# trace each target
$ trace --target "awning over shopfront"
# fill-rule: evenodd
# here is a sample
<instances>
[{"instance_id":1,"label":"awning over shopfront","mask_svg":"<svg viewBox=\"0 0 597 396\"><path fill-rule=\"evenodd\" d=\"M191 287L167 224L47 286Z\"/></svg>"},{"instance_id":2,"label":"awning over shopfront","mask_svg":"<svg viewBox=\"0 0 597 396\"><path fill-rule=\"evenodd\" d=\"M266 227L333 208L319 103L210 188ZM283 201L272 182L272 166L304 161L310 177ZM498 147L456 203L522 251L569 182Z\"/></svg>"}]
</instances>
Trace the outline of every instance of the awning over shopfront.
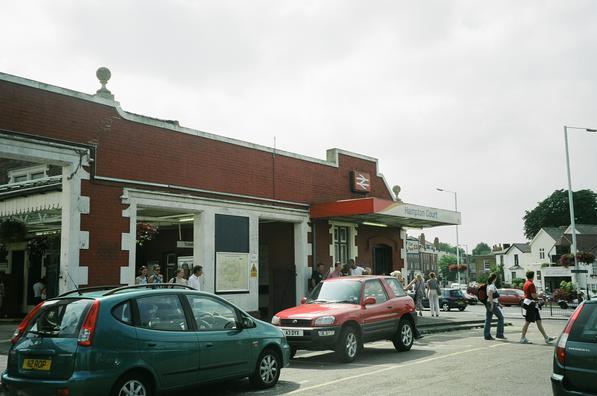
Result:
<instances>
[{"instance_id":1,"label":"awning over shopfront","mask_svg":"<svg viewBox=\"0 0 597 396\"><path fill-rule=\"evenodd\" d=\"M310 210L311 219L322 219L327 218L341 221L367 223L374 225L401 227L426 228L430 227L461 224L461 217L459 212L387 200L376 198L363 198L359 199L343 200L333 202L313 204Z\"/></svg>"}]
</instances>

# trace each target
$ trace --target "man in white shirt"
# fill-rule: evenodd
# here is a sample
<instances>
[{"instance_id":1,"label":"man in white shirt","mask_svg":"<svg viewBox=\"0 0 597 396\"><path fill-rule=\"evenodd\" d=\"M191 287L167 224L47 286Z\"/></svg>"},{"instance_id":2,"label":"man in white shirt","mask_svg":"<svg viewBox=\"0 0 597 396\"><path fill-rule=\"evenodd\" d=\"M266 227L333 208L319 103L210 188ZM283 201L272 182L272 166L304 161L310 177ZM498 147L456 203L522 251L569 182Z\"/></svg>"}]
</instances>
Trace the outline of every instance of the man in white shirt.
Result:
<instances>
[{"instance_id":1,"label":"man in white shirt","mask_svg":"<svg viewBox=\"0 0 597 396\"><path fill-rule=\"evenodd\" d=\"M202 266L198 265L193 268L193 274L189 277L188 281L188 285L194 289L199 290L201 290L201 277L203 273L202 270Z\"/></svg>"},{"instance_id":2,"label":"man in white shirt","mask_svg":"<svg viewBox=\"0 0 597 396\"><path fill-rule=\"evenodd\" d=\"M350 271L351 275L363 275L364 269L363 267L357 266L354 259L350 259L349 261Z\"/></svg>"}]
</instances>

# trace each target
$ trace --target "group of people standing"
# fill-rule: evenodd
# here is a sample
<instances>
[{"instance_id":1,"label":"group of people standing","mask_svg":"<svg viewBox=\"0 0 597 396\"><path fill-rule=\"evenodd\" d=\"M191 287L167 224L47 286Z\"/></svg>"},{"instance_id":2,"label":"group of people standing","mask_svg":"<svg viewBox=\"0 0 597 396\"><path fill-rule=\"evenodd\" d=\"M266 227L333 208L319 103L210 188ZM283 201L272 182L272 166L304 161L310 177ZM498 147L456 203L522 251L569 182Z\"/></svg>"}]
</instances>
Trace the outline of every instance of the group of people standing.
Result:
<instances>
[{"instance_id":1,"label":"group of people standing","mask_svg":"<svg viewBox=\"0 0 597 396\"><path fill-rule=\"evenodd\" d=\"M363 275L371 275L372 271L371 268L358 266L353 259L349 259L348 264L343 264L340 262L336 262L327 273L323 263L318 263L317 268L312 274L310 283L311 289L313 288L323 280L344 276Z\"/></svg>"},{"instance_id":2,"label":"group of people standing","mask_svg":"<svg viewBox=\"0 0 597 396\"><path fill-rule=\"evenodd\" d=\"M197 290L202 290L202 279L203 273L202 266L198 265L193 267L192 273L187 280L184 276L185 272L183 268L178 268L175 272L175 276L168 281L168 283L184 285ZM153 273L148 276L148 269L145 265L140 268L140 275L135 278L135 284L138 285L164 283L164 279L159 265L155 265L153 268Z\"/></svg>"}]
</instances>

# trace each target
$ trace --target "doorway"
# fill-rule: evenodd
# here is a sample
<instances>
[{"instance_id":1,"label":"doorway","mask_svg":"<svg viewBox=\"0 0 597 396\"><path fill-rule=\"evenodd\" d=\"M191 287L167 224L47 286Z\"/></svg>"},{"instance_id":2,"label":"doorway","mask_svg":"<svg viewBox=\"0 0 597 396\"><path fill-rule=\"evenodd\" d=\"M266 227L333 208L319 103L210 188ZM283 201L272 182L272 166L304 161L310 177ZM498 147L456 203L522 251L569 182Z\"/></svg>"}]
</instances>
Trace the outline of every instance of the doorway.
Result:
<instances>
[{"instance_id":1,"label":"doorway","mask_svg":"<svg viewBox=\"0 0 597 396\"><path fill-rule=\"evenodd\" d=\"M373 248L373 271L375 275L389 275L393 269L392 260L392 250L390 246L384 245L378 245Z\"/></svg>"},{"instance_id":2,"label":"doorway","mask_svg":"<svg viewBox=\"0 0 597 396\"><path fill-rule=\"evenodd\" d=\"M269 321L274 314L284 309L294 306L296 301L296 272L294 258L294 223L260 221L259 226L259 308L261 319Z\"/></svg>"}]
</instances>

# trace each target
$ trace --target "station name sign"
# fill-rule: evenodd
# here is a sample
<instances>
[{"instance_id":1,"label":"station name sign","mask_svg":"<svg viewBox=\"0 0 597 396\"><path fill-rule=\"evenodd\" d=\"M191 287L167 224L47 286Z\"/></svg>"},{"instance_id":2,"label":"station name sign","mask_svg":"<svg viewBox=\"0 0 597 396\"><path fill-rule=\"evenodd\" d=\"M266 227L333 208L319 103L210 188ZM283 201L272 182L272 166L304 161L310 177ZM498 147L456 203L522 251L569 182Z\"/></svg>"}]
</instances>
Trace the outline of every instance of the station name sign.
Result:
<instances>
[{"instance_id":1,"label":"station name sign","mask_svg":"<svg viewBox=\"0 0 597 396\"><path fill-rule=\"evenodd\" d=\"M413 217L419 217L421 218L437 220L438 218L438 210L436 209L427 209L418 208L406 207L405 209L405 213L410 216Z\"/></svg>"}]
</instances>

